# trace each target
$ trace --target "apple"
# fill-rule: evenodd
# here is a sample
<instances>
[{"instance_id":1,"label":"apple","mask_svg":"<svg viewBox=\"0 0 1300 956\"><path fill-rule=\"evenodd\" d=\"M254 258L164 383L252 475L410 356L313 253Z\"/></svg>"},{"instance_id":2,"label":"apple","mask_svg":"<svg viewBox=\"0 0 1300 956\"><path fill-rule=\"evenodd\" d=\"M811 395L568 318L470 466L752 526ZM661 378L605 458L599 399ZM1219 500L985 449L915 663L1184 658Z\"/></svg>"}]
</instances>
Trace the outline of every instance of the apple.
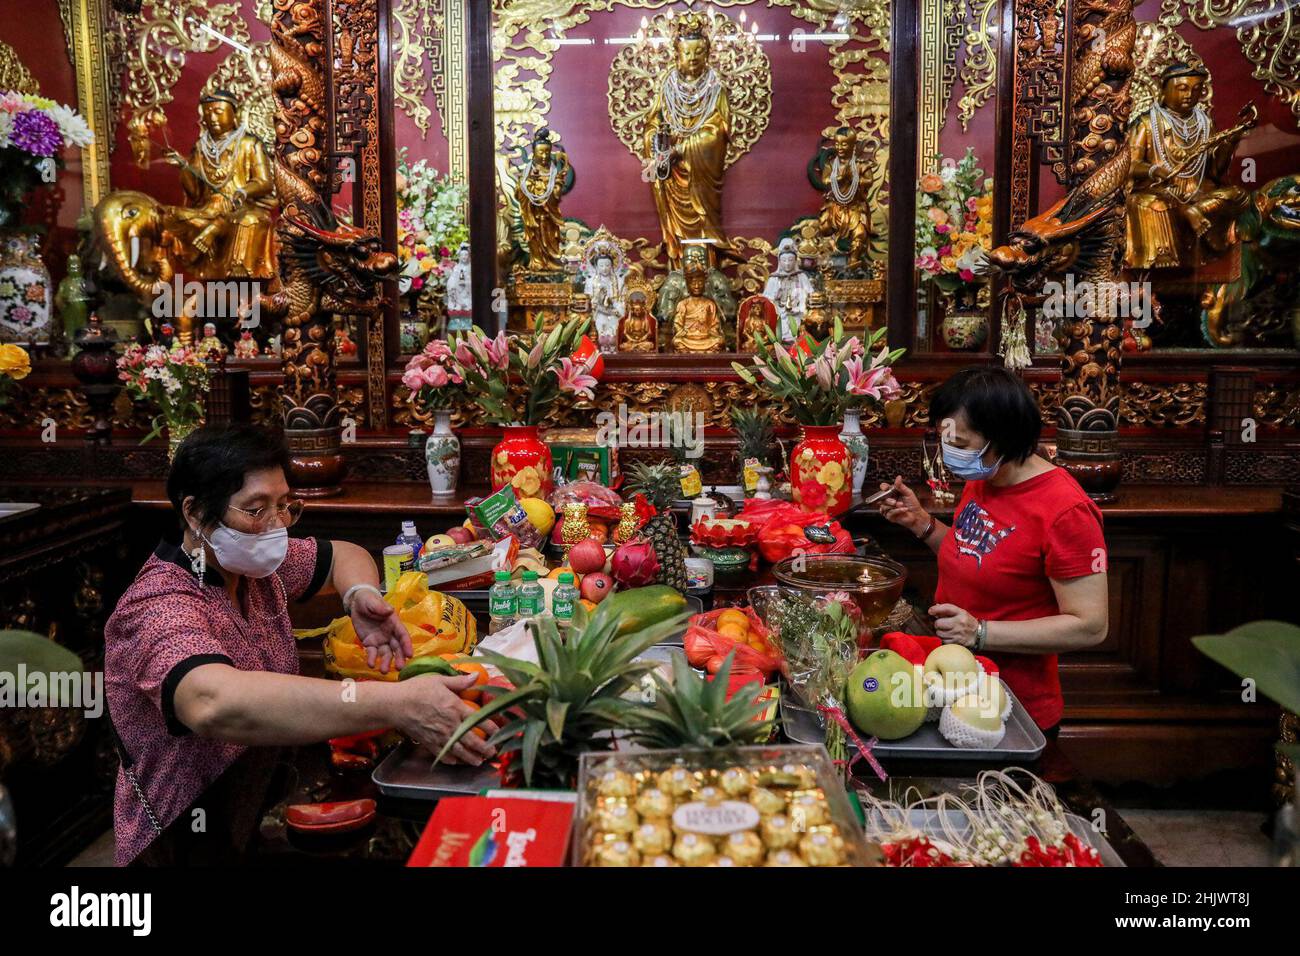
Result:
<instances>
[{"instance_id":1,"label":"apple","mask_svg":"<svg viewBox=\"0 0 1300 956\"><path fill-rule=\"evenodd\" d=\"M475 540L473 531L462 526L455 526L447 530L446 535L460 545L468 544Z\"/></svg>"},{"instance_id":2,"label":"apple","mask_svg":"<svg viewBox=\"0 0 1300 956\"><path fill-rule=\"evenodd\" d=\"M614 581L609 575L602 572L593 572L584 576L580 586L580 593L581 597L594 603L598 603L614 591Z\"/></svg>"}]
</instances>

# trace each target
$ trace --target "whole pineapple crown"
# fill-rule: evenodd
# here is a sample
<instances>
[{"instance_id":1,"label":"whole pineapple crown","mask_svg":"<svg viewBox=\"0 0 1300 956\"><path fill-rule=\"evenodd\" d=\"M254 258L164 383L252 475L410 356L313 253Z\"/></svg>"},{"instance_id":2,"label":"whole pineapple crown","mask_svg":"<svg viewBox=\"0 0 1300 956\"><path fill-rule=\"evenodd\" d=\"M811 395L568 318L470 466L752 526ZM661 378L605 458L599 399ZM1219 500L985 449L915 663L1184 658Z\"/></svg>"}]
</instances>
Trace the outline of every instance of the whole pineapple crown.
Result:
<instances>
[{"instance_id":1,"label":"whole pineapple crown","mask_svg":"<svg viewBox=\"0 0 1300 956\"><path fill-rule=\"evenodd\" d=\"M671 507L672 503L681 493L681 480L679 468L668 461L662 461L655 464L649 464L642 462L633 462L628 469L628 487L634 493L642 493L659 514L666 513Z\"/></svg>"}]
</instances>

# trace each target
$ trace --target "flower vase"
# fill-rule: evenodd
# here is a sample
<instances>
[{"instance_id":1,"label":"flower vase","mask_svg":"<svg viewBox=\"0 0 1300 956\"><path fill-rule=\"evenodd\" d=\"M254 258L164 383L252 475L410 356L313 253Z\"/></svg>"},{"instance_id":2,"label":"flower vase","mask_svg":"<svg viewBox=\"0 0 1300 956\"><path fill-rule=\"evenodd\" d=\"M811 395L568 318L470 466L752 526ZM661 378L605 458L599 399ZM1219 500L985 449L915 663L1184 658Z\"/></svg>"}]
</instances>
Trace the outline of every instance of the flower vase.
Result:
<instances>
[{"instance_id":1,"label":"flower vase","mask_svg":"<svg viewBox=\"0 0 1300 956\"><path fill-rule=\"evenodd\" d=\"M868 441L861 428L860 419L860 410L855 408L845 409L845 419L839 438L848 450L852 458L852 495L860 496L866 479L869 453Z\"/></svg>"},{"instance_id":2,"label":"flower vase","mask_svg":"<svg viewBox=\"0 0 1300 956\"><path fill-rule=\"evenodd\" d=\"M168 424L167 429L167 455L169 465L174 461L176 454L184 440L199 427L201 423L187 423L183 424Z\"/></svg>"},{"instance_id":3,"label":"flower vase","mask_svg":"<svg viewBox=\"0 0 1300 956\"><path fill-rule=\"evenodd\" d=\"M451 409L441 409L434 412L434 427L425 444L427 471L433 497L447 497L455 494L458 484L461 456L461 444L451 428Z\"/></svg>"},{"instance_id":4,"label":"flower vase","mask_svg":"<svg viewBox=\"0 0 1300 956\"><path fill-rule=\"evenodd\" d=\"M538 437L538 426L511 425L503 427L503 439L493 448L491 464L491 485L494 492L507 485L512 485L518 498L549 498L554 487L552 456L549 447Z\"/></svg>"},{"instance_id":5,"label":"flower vase","mask_svg":"<svg viewBox=\"0 0 1300 956\"><path fill-rule=\"evenodd\" d=\"M839 437L840 426L803 426L801 441L791 450L790 463L792 498L805 511L826 513L833 517L843 513L849 508L852 498L852 460L848 449Z\"/></svg>"},{"instance_id":6,"label":"flower vase","mask_svg":"<svg viewBox=\"0 0 1300 956\"><path fill-rule=\"evenodd\" d=\"M945 308L940 330L944 342L950 349L962 351L975 351L983 347L989 337L989 325L987 311L978 305L978 292L960 290L945 297Z\"/></svg>"},{"instance_id":7,"label":"flower vase","mask_svg":"<svg viewBox=\"0 0 1300 956\"><path fill-rule=\"evenodd\" d=\"M0 233L0 342L44 345L49 343L52 324L52 295L49 272L39 255L39 236L16 230L2 229Z\"/></svg>"}]
</instances>

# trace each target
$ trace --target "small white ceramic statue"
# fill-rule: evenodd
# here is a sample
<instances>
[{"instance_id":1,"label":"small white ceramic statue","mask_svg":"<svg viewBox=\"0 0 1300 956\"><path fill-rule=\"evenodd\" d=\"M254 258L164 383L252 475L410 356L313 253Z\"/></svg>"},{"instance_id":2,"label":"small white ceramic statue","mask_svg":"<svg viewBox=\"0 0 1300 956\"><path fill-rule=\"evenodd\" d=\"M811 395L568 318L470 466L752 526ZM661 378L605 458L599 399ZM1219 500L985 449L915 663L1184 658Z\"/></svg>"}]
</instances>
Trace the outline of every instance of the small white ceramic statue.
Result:
<instances>
[{"instance_id":1,"label":"small white ceramic statue","mask_svg":"<svg viewBox=\"0 0 1300 956\"><path fill-rule=\"evenodd\" d=\"M470 251L469 243L462 243L457 252L457 261L448 274L446 282L446 293L445 302L448 320L448 332L467 331L472 327L472 305Z\"/></svg>"},{"instance_id":2,"label":"small white ceramic statue","mask_svg":"<svg viewBox=\"0 0 1300 956\"><path fill-rule=\"evenodd\" d=\"M809 298L814 291L809 275L799 270L797 250L793 239L787 237L780 242L777 251L777 268L769 277L762 294L775 304L778 317L778 332L783 342L793 342L801 329L807 309Z\"/></svg>"}]
</instances>

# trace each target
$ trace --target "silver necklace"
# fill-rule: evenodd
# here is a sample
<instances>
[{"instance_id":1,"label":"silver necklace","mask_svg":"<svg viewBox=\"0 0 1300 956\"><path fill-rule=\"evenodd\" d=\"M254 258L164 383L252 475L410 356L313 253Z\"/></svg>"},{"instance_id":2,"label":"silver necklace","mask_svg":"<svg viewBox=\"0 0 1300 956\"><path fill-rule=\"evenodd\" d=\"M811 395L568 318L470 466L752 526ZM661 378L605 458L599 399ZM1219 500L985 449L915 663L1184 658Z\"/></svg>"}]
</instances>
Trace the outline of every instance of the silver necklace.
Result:
<instances>
[{"instance_id":1,"label":"silver necklace","mask_svg":"<svg viewBox=\"0 0 1300 956\"><path fill-rule=\"evenodd\" d=\"M682 78L675 67L668 76L663 86L663 98L667 121L675 135L681 136L693 133L701 126L704 119L713 113L722 89L721 81L711 67L696 80L687 80Z\"/></svg>"},{"instance_id":2,"label":"silver necklace","mask_svg":"<svg viewBox=\"0 0 1300 956\"><path fill-rule=\"evenodd\" d=\"M243 136L245 129L244 123L240 125L218 140L214 140L209 131L205 128L200 135L199 142L200 149L207 160L214 165L219 166L224 155L233 143Z\"/></svg>"},{"instance_id":3,"label":"silver necklace","mask_svg":"<svg viewBox=\"0 0 1300 956\"><path fill-rule=\"evenodd\" d=\"M549 169L546 186L540 193L534 193L528 184L534 169L533 161L529 159L523 173L521 187L525 195L533 206L544 206L549 199L556 183L559 164L553 160L549 163Z\"/></svg>"},{"instance_id":4,"label":"silver necklace","mask_svg":"<svg viewBox=\"0 0 1300 956\"><path fill-rule=\"evenodd\" d=\"M1173 169L1175 164L1171 163L1164 146L1161 121L1173 137L1179 150L1184 153L1204 143L1209 136L1210 120L1205 111L1198 105L1186 119L1177 116L1157 103L1153 103L1149 115L1153 144L1158 163L1168 169ZM1198 190L1202 182L1208 156L1203 152L1177 173L1175 178L1189 180L1194 179Z\"/></svg>"},{"instance_id":5,"label":"silver necklace","mask_svg":"<svg viewBox=\"0 0 1300 956\"><path fill-rule=\"evenodd\" d=\"M833 158L831 169L831 193L834 200L841 205L849 205L855 197L859 186L859 171L855 154L850 160L851 175L850 184L846 191L840 184L841 165L838 155Z\"/></svg>"}]
</instances>

